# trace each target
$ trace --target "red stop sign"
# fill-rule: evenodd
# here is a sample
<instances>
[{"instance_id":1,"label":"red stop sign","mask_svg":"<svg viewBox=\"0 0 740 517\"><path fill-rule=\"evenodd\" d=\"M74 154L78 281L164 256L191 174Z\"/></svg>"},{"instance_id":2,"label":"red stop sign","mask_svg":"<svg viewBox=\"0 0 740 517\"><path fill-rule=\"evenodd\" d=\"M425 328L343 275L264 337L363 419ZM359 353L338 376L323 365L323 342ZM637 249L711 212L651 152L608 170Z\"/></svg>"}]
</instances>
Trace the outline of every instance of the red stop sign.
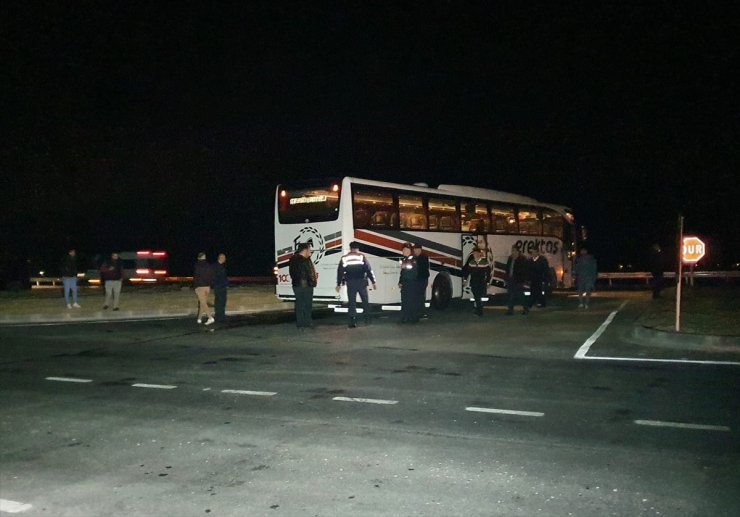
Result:
<instances>
[{"instance_id":1,"label":"red stop sign","mask_svg":"<svg viewBox=\"0 0 740 517\"><path fill-rule=\"evenodd\" d=\"M683 238L682 257L683 262L689 264L695 264L704 257L706 250L705 244L702 240L695 236L687 236Z\"/></svg>"}]
</instances>

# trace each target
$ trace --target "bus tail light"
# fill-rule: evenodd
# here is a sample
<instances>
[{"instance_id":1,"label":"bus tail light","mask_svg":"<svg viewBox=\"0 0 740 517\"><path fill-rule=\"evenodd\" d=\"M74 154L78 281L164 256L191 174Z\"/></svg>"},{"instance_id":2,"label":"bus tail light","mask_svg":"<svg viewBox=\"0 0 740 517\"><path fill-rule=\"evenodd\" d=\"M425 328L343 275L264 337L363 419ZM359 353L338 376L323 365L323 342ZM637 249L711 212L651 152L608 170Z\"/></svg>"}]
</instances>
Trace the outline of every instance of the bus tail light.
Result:
<instances>
[{"instance_id":1,"label":"bus tail light","mask_svg":"<svg viewBox=\"0 0 740 517\"><path fill-rule=\"evenodd\" d=\"M153 273L155 275L166 275L167 273L167 271L165 270L154 270Z\"/></svg>"},{"instance_id":2,"label":"bus tail light","mask_svg":"<svg viewBox=\"0 0 740 517\"><path fill-rule=\"evenodd\" d=\"M151 270L147 268L138 268L135 270L137 275L147 275L151 274Z\"/></svg>"}]
</instances>

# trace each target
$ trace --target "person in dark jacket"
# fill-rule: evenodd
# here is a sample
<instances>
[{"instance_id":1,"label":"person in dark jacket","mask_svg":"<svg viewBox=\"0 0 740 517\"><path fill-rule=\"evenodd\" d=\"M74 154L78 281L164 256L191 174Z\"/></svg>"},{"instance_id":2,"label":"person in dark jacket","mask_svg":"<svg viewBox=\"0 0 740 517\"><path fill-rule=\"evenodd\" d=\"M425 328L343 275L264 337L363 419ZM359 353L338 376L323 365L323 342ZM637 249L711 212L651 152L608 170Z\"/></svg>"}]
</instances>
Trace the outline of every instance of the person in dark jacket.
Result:
<instances>
[{"instance_id":1,"label":"person in dark jacket","mask_svg":"<svg viewBox=\"0 0 740 517\"><path fill-rule=\"evenodd\" d=\"M529 310L528 302L525 299L524 293L525 285L529 280L529 265L527 260L521 253L517 247L513 246L506 265L506 278L508 294L508 309L505 315L513 315L513 310L515 305L522 305L522 314L528 314Z\"/></svg>"},{"instance_id":2,"label":"person in dark jacket","mask_svg":"<svg viewBox=\"0 0 740 517\"><path fill-rule=\"evenodd\" d=\"M123 276L122 269L122 264L117 253L111 253L110 259L102 264L100 268L100 276L101 280L104 284L105 294L105 300L103 310L108 309L112 302L114 311L119 311L119 302L122 285L122 280Z\"/></svg>"},{"instance_id":3,"label":"person in dark jacket","mask_svg":"<svg viewBox=\"0 0 740 517\"><path fill-rule=\"evenodd\" d=\"M203 316L207 317L206 325L212 325L215 321L213 314L208 306L208 298L213 280L213 268L207 261L205 252L198 253L197 261L194 267L193 284L198 301L198 310L197 323L201 325Z\"/></svg>"},{"instance_id":4,"label":"person in dark jacket","mask_svg":"<svg viewBox=\"0 0 740 517\"><path fill-rule=\"evenodd\" d=\"M418 268L417 273L417 286L418 292L416 293L418 306L417 310L419 317L426 317L426 291L428 286L430 274L430 265L429 258L423 252L423 248L421 244L418 243L414 244L413 253L416 259Z\"/></svg>"},{"instance_id":5,"label":"person in dark jacket","mask_svg":"<svg viewBox=\"0 0 740 517\"><path fill-rule=\"evenodd\" d=\"M62 260L60 270L63 281L64 296L67 309L78 308L82 307L78 304L77 273L76 250L71 248Z\"/></svg>"},{"instance_id":6,"label":"person in dark jacket","mask_svg":"<svg viewBox=\"0 0 740 517\"><path fill-rule=\"evenodd\" d=\"M664 279L665 259L660 245L656 243L652 245L649 258L650 262L650 270L652 277L652 298L656 299L660 297L660 293L664 285Z\"/></svg>"},{"instance_id":7,"label":"person in dark jacket","mask_svg":"<svg viewBox=\"0 0 740 517\"><path fill-rule=\"evenodd\" d=\"M480 247L475 247L468 259L463 269L462 274L464 281L464 287L470 284L475 303L475 314L482 317L483 309L482 297L486 294L487 286L490 281L491 275L491 265Z\"/></svg>"},{"instance_id":8,"label":"person in dark jacket","mask_svg":"<svg viewBox=\"0 0 740 517\"><path fill-rule=\"evenodd\" d=\"M226 314L225 312L227 300L227 291L229 282L225 265L226 257L225 253L220 253L216 262L213 266L213 283L212 287L214 291L214 301L215 321L222 322L226 320Z\"/></svg>"},{"instance_id":9,"label":"person in dark jacket","mask_svg":"<svg viewBox=\"0 0 740 517\"><path fill-rule=\"evenodd\" d=\"M404 243L402 250L402 258L400 262L401 270L398 284L401 291L401 323L416 323L419 321L418 304L418 264L416 258L412 252L413 244L409 243Z\"/></svg>"},{"instance_id":10,"label":"person in dark jacket","mask_svg":"<svg viewBox=\"0 0 740 517\"><path fill-rule=\"evenodd\" d=\"M289 271L295 296L295 304L296 324L299 329L313 328L312 315L313 292L316 285L318 276L316 273L313 262L311 258L312 251L309 243L301 243L297 245L296 251L289 261Z\"/></svg>"},{"instance_id":11,"label":"person in dark jacket","mask_svg":"<svg viewBox=\"0 0 740 517\"><path fill-rule=\"evenodd\" d=\"M538 248L535 248L530 262L531 274L531 301L530 306L546 307L546 289L547 291L550 275L550 269L548 261Z\"/></svg>"},{"instance_id":12,"label":"person in dark jacket","mask_svg":"<svg viewBox=\"0 0 740 517\"><path fill-rule=\"evenodd\" d=\"M587 248L581 248L579 257L575 260L574 271L576 284L579 295L579 308L584 308L588 309L591 295L595 288L595 283L598 276L598 268L596 259L588 252Z\"/></svg>"},{"instance_id":13,"label":"person in dark jacket","mask_svg":"<svg viewBox=\"0 0 740 517\"><path fill-rule=\"evenodd\" d=\"M342 256L339 263L337 271L337 282L336 291L339 292L342 285L347 285L347 291L349 310L349 321L348 325L351 329L356 327L356 298L359 293L363 306L363 310L365 317L365 322L370 324L370 310L368 292L368 281L372 282L373 288L376 288L376 279L371 267L366 257L359 250L359 243L355 241L350 243L350 252Z\"/></svg>"}]
</instances>

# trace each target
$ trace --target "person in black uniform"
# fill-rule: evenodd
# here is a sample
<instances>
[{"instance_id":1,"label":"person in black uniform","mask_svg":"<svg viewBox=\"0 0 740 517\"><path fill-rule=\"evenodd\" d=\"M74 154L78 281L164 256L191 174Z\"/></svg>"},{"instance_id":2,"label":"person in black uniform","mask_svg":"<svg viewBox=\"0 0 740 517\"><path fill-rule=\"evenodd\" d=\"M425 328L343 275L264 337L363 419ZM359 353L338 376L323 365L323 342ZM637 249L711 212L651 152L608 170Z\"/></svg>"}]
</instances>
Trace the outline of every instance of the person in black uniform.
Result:
<instances>
[{"instance_id":1,"label":"person in black uniform","mask_svg":"<svg viewBox=\"0 0 740 517\"><path fill-rule=\"evenodd\" d=\"M664 257L660 245L656 243L651 246L649 259L650 261L650 268L652 279L651 285L652 289L652 298L656 299L660 298L660 293L664 285L664 268L665 270Z\"/></svg>"},{"instance_id":2,"label":"person in black uniform","mask_svg":"<svg viewBox=\"0 0 740 517\"><path fill-rule=\"evenodd\" d=\"M417 277L418 279L418 265L416 259L412 253L413 244L407 243L403 245L402 252L403 256L400 263L401 269L399 281L399 287L401 291L401 323L415 323L419 321L417 296L418 290Z\"/></svg>"},{"instance_id":3,"label":"person in black uniform","mask_svg":"<svg viewBox=\"0 0 740 517\"><path fill-rule=\"evenodd\" d=\"M546 297L545 293L549 278L550 273L549 264L545 256L541 254L540 249L535 247L530 264L531 272L531 306L546 307Z\"/></svg>"},{"instance_id":4,"label":"person in black uniform","mask_svg":"<svg viewBox=\"0 0 740 517\"><path fill-rule=\"evenodd\" d=\"M482 298L486 292L491 276L491 265L481 249L475 246L463 269L462 273L464 281L464 286L470 285L475 302L475 314L482 317L483 309Z\"/></svg>"},{"instance_id":5,"label":"person in black uniform","mask_svg":"<svg viewBox=\"0 0 740 517\"><path fill-rule=\"evenodd\" d=\"M299 243L294 254L289 261L289 272L291 279L295 296L295 303L296 325L299 329L303 330L314 327L312 317L313 292L317 282L318 274L317 276L311 257L312 251L309 243Z\"/></svg>"},{"instance_id":6,"label":"person in black uniform","mask_svg":"<svg viewBox=\"0 0 740 517\"><path fill-rule=\"evenodd\" d=\"M417 287L418 317L426 317L426 308L425 304L426 298L426 290L428 285L430 274L430 267L429 258L423 254L423 248L421 244L414 244L413 253L418 266L417 273Z\"/></svg>"},{"instance_id":7,"label":"person in black uniform","mask_svg":"<svg viewBox=\"0 0 740 517\"><path fill-rule=\"evenodd\" d=\"M216 264L213 265L213 273L214 307L215 313L214 317L217 323L226 321L226 315L227 291L229 283L228 277L225 264L226 262L226 255L223 253L219 253Z\"/></svg>"},{"instance_id":8,"label":"person in black uniform","mask_svg":"<svg viewBox=\"0 0 740 517\"><path fill-rule=\"evenodd\" d=\"M524 293L525 283L529 281L529 265L527 259L524 257L516 246L512 246L510 255L507 262L506 269L506 276L508 295L508 309L505 315L512 315L514 306L517 305L522 305L522 314L529 314L529 308L528 303L524 299Z\"/></svg>"},{"instance_id":9,"label":"person in black uniform","mask_svg":"<svg viewBox=\"0 0 740 517\"><path fill-rule=\"evenodd\" d=\"M368 295L368 279L376 288L376 280L371 267L367 259L359 250L359 243L355 241L350 243L350 252L342 256L339 263L337 271L337 282L336 291L339 292L342 285L346 284L349 307L349 321L348 328L356 328L356 300L357 294L359 294L363 305L363 310L365 317L365 323L370 324L370 311Z\"/></svg>"}]
</instances>

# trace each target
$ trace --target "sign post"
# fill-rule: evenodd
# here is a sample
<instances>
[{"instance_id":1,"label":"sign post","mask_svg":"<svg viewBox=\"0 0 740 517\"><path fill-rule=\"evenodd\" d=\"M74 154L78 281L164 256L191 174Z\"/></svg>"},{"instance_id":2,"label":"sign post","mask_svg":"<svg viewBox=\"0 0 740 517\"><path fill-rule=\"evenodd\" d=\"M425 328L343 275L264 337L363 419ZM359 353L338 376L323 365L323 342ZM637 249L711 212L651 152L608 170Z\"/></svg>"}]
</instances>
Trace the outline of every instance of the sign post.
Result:
<instances>
[{"instance_id":1,"label":"sign post","mask_svg":"<svg viewBox=\"0 0 740 517\"><path fill-rule=\"evenodd\" d=\"M675 331L680 332L680 311L682 278L682 267L684 263L691 266L691 284L693 287L693 271L694 265L700 261L705 256L706 250L706 245L701 239L695 236L683 236L683 217L679 215L679 242L681 243L679 256L678 267L676 297L676 316Z\"/></svg>"},{"instance_id":2,"label":"sign post","mask_svg":"<svg viewBox=\"0 0 740 517\"><path fill-rule=\"evenodd\" d=\"M676 290L675 331L680 333L680 319L682 276L683 252L683 216L679 215L678 224L678 253L677 278Z\"/></svg>"}]
</instances>

